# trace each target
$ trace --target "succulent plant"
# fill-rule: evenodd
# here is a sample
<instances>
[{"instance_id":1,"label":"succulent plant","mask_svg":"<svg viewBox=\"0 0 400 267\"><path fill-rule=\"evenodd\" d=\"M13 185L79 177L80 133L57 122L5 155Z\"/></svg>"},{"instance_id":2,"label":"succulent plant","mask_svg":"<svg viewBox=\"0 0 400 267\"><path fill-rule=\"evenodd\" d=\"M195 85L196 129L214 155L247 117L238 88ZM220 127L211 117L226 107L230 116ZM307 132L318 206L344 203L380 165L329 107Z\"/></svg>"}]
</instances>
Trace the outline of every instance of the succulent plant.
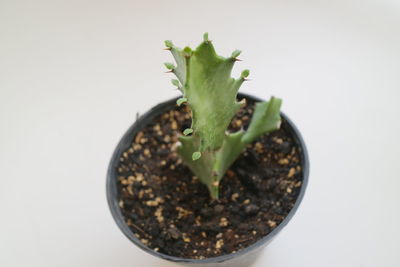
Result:
<instances>
[{"instance_id":1,"label":"succulent plant","mask_svg":"<svg viewBox=\"0 0 400 267\"><path fill-rule=\"evenodd\" d=\"M242 129L232 133L226 131L235 114L245 102L237 102L237 94L240 87L249 75L249 70L244 70L237 79L231 77L231 71L241 51L236 50L227 58L217 55L212 42L207 38L209 34L205 33L203 42L193 51L190 47L178 48L170 41L165 41L166 49L170 50L177 64L165 63L166 68L178 78L172 80L172 84L176 86L182 93L182 97L177 100L177 105L188 104L192 114L192 123L191 128L185 129L179 139L178 152L184 162L192 171L208 188L212 198L218 198L219 190L219 183L227 170L247 145L263 135L280 128L281 119L280 115L281 99L273 97L267 102L261 102L256 104L253 116L246 132Z\"/></svg>"}]
</instances>

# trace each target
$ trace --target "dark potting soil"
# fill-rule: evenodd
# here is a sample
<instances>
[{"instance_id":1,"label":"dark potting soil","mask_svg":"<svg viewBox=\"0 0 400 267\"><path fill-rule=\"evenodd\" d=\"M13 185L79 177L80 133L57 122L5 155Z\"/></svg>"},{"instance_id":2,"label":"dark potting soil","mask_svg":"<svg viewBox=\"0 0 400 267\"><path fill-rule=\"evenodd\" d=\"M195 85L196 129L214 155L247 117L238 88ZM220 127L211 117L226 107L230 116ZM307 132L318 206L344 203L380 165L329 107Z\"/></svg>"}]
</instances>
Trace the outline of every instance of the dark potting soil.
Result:
<instances>
[{"instance_id":1,"label":"dark potting soil","mask_svg":"<svg viewBox=\"0 0 400 267\"><path fill-rule=\"evenodd\" d=\"M120 199L119 204L127 224L138 239L144 244L158 252L178 257L200 259L234 253L250 245L266 235L279 225L293 207L300 191L303 177L302 166L299 150L291 137L286 121L282 122L281 129L262 137L247 148L227 172L220 184L220 199L212 201L205 185L200 182L182 162L175 149L178 136L192 124L188 108L175 106L172 110L159 116L133 137L132 146L122 154L118 168L118 183ZM246 128L250 121L254 103L247 103L246 107L242 108L231 123L230 130L235 131L242 127Z\"/></svg>"}]
</instances>

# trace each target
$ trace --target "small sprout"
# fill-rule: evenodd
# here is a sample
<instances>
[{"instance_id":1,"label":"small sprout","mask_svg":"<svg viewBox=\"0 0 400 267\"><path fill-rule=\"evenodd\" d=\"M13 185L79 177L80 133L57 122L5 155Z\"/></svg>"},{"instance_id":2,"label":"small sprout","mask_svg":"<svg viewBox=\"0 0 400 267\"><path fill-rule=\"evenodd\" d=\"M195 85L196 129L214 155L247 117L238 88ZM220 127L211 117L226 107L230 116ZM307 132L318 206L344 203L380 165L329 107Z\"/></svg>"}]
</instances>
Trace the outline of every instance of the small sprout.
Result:
<instances>
[{"instance_id":1,"label":"small sprout","mask_svg":"<svg viewBox=\"0 0 400 267\"><path fill-rule=\"evenodd\" d=\"M247 70L243 70L241 74L241 76L243 79L248 77L250 73L250 71L246 69Z\"/></svg>"},{"instance_id":2,"label":"small sprout","mask_svg":"<svg viewBox=\"0 0 400 267\"><path fill-rule=\"evenodd\" d=\"M175 69L175 65L171 63L166 62L165 64L164 62L165 67L169 70L171 70Z\"/></svg>"},{"instance_id":3,"label":"small sprout","mask_svg":"<svg viewBox=\"0 0 400 267\"><path fill-rule=\"evenodd\" d=\"M231 56L232 58L236 58L241 54L241 50L236 50L232 52Z\"/></svg>"},{"instance_id":4,"label":"small sprout","mask_svg":"<svg viewBox=\"0 0 400 267\"><path fill-rule=\"evenodd\" d=\"M192 160L195 161L199 159L200 159L201 156L201 152L197 152L199 151L195 152L192 154Z\"/></svg>"},{"instance_id":5,"label":"small sprout","mask_svg":"<svg viewBox=\"0 0 400 267\"><path fill-rule=\"evenodd\" d=\"M203 34L203 38L204 42L208 42L209 41L208 37L208 33L207 32Z\"/></svg>"},{"instance_id":6,"label":"small sprout","mask_svg":"<svg viewBox=\"0 0 400 267\"><path fill-rule=\"evenodd\" d=\"M174 86L179 87L180 85L179 81L176 79L172 79L171 82Z\"/></svg>"},{"instance_id":7,"label":"small sprout","mask_svg":"<svg viewBox=\"0 0 400 267\"><path fill-rule=\"evenodd\" d=\"M177 99L176 103L177 103L178 106L180 106L184 103L187 102L187 98L182 97L182 98Z\"/></svg>"},{"instance_id":8,"label":"small sprout","mask_svg":"<svg viewBox=\"0 0 400 267\"><path fill-rule=\"evenodd\" d=\"M192 133L193 133L193 129L187 128L189 129L185 129L183 132L184 135L186 136Z\"/></svg>"},{"instance_id":9,"label":"small sprout","mask_svg":"<svg viewBox=\"0 0 400 267\"><path fill-rule=\"evenodd\" d=\"M167 40L164 42L166 47L171 49L173 46L173 45L172 41L168 40Z\"/></svg>"}]
</instances>

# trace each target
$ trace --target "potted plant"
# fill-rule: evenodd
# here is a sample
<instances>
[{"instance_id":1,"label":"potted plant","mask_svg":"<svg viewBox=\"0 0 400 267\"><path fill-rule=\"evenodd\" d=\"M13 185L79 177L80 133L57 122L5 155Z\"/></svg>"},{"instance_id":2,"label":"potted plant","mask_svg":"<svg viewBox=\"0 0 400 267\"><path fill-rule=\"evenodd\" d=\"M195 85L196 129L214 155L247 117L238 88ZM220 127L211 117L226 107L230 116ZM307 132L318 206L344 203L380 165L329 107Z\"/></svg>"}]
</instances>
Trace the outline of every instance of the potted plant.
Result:
<instances>
[{"instance_id":1,"label":"potted plant","mask_svg":"<svg viewBox=\"0 0 400 267\"><path fill-rule=\"evenodd\" d=\"M155 256L172 261L192 263L213 263L236 259L246 259L246 255L262 247L288 223L301 202L308 180L309 164L305 145L297 129L287 116L280 112L281 99L272 97L266 103L255 97L238 93L239 88L249 75L249 70L243 71L238 79L231 78L231 71L241 51L235 50L228 59L217 55L208 35L204 34L204 41L194 50L187 47L181 49L166 40L166 49L172 53L177 65L165 63L166 68L178 78L171 81L182 92L182 97L159 104L143 115L130 127L119 143L110 162L107 180L107 197L113 217L124 234L136 245Z\"/></svg>"}]
</instances>

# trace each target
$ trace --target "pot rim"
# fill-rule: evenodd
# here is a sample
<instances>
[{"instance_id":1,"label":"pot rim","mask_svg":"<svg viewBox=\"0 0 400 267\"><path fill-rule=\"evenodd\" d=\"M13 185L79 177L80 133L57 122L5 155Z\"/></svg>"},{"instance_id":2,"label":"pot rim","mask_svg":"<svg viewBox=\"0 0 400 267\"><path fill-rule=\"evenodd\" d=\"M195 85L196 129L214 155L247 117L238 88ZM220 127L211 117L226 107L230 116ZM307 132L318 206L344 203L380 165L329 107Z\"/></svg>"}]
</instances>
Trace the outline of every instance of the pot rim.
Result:
<instances>
[{"instance_id":1,"label":"pot rim","mask_svg":"<svg viewBox=\"0 0 400 267\"><path fill-rule=\"evenodd\" d=\"M303 174L303 179L300 191L296 201L293 207L281 223L268 234L251 245L236 252L215 257L200 259L184 258L172 256L155 251L144 245L132 232L125 222L119 206L117 187L116 179L116 169L120 156L126 149L126 144L130 145L133 137L136 132L141 129L152 119L160 113L167 110L179 97L174 98L158 104L142 115L131 125L120 140L112 155L109 165L107 173L106 189L107 201L112 215L119 228L127 238L140 248L145 251L156 257L175 262L180 262L194 264L202 264L223 262L247 254L264 246L275 237L277 233L285 227L294 215L303 199L308 182L310 165L308 154L305 143L299 131L292 121L281 111L281 115L288 124L294 138L301 150L300 152L303 160L302 168ZM264 100L257 97L242 93L238 93L238 98L247 98L259 102Z\"/></svg>"}]
</instances>

